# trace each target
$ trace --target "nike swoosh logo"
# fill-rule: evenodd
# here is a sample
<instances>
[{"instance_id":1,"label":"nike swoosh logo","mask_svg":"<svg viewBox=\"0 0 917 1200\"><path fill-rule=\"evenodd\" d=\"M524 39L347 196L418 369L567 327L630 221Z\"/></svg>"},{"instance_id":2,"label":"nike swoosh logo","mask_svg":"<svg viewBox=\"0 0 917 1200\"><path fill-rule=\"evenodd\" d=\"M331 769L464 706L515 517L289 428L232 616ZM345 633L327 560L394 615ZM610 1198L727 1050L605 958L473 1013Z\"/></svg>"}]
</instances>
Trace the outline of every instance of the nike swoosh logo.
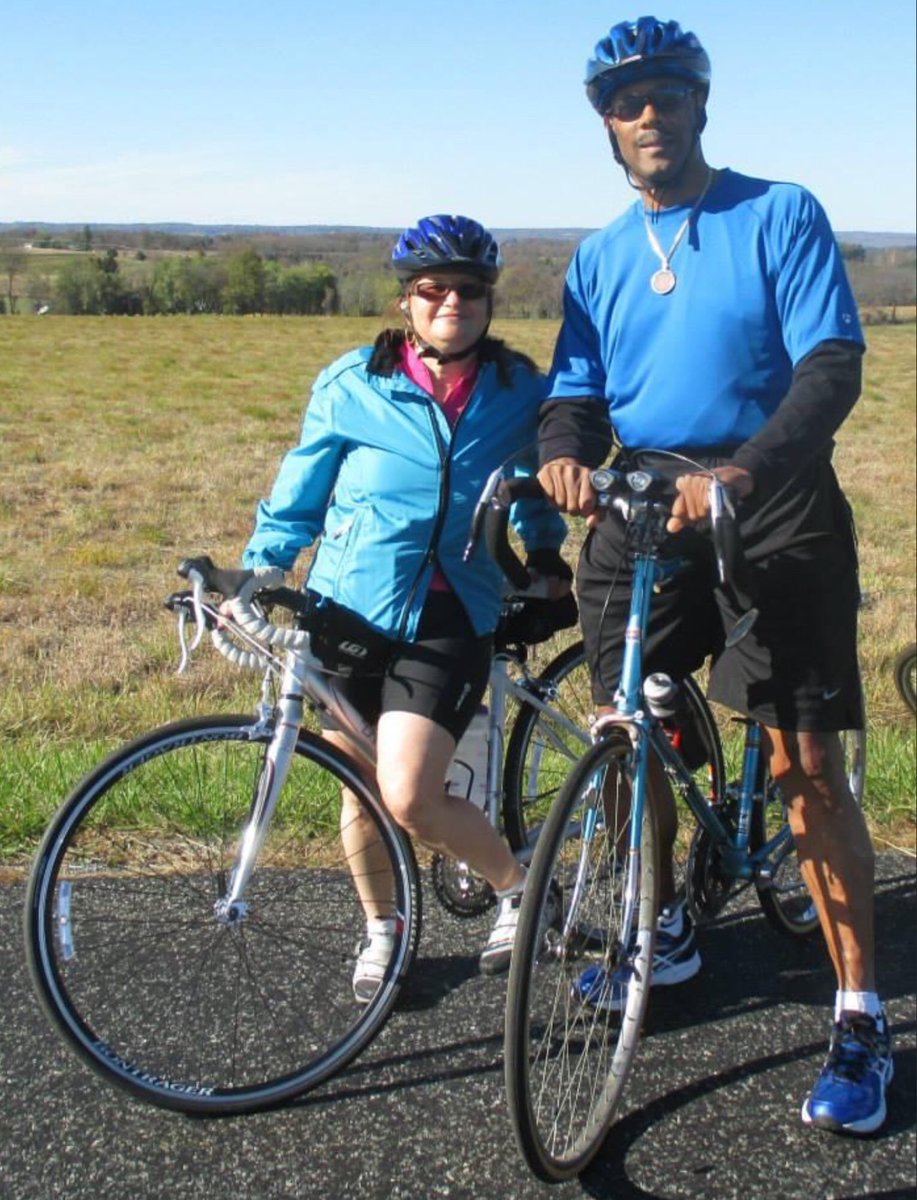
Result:
<instances>
[{"instance_id":1,"label":"nike swoosh logo","mask_svg":"<svg viewBox=\"0 0 917 1200\"><path fill-rule=\"evenodd\" d=\"M840 694L841 688L838 687L832 690L825 690L822 695L823 700L827 701L831 700Z\"/></svg>"}]
</instances>

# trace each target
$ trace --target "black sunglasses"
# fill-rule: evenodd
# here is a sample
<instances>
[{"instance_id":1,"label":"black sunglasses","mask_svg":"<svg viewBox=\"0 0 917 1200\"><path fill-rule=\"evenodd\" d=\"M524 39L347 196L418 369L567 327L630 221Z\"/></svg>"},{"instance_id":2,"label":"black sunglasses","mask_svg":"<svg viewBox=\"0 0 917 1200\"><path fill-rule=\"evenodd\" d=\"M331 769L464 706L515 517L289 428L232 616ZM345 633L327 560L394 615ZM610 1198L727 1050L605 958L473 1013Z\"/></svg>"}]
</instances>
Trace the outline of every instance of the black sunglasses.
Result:
<instances>
[{"instance_id":1,"label":"black sunglasses","mask_svg":"<svg viewBox=\"0 0 917 1200\"><path fill-rule=\"evenodd\" d=\"M449 294L453 292L462 300L470 301L483 299L488 293L490 285L482 281L471 281L456 282L427 280L418 280L411 284L409 290L411 294L431 302L443 302Z\"/></svg>"},{"instance_id":2,"label":"black sunglasses","mask_svg":"<svg viewBox=\"0 0 917 1200\"><path fill-rule=\"evenodd\" d=\"M621 92L614 96L607 112L618 120L635 121L650 103L657 113L670 114L676 111L685 104L693 89L683 85L672 84L655 87L643 93L631 92Z\"/></svg>"}]
</instances>

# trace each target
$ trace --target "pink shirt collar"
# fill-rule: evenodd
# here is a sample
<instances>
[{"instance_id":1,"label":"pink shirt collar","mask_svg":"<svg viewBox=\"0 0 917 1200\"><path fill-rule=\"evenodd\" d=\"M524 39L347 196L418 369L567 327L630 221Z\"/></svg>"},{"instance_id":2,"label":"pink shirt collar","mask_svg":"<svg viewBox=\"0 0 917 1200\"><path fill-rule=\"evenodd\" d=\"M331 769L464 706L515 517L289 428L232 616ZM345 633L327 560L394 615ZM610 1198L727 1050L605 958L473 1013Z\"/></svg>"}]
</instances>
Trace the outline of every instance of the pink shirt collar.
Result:
<instances>
[{"instance_id":1,"label":"pink shirt collar","mask_svg":"<svg viewBox=\"0 0 917 1200\"><path fill-rule=\"evenodd\" d=\"M450 424L454 425L469 401L476 382L478 371L478 364L476 356L468 367L449 389L443 400L439 402ZM432 396L434 389L432 374L412 343L406 338L402 346L401 365L408 378Z\"/></svg>"}]
</instances>

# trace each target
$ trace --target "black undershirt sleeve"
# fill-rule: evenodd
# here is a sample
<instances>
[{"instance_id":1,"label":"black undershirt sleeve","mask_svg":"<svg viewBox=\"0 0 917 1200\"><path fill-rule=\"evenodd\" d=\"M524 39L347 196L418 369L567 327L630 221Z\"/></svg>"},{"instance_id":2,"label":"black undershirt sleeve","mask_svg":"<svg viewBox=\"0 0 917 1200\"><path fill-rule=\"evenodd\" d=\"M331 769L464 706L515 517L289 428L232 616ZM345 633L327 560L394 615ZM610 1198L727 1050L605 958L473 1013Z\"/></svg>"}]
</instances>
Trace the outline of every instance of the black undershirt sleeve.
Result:
<instances>
[{"instance_id":1,"label":"black undershirt sleeve","mask_svg":"<svg viewBox=\"0 0 917 1200\"><path fill-rule=\"evenodd\" d=\"M799 362L794 371L789 390L766 424L730 456L733 465L748 470L755 480L755 490L771 492L792 477L814 455L832 451L833 436L855 404L862 387L862 344L841 340L825 340ZM539 417L539 461L541 465L559 457L569 457L592 469L605 463L614 443L606 399L589 397L550 399L541 406Z\"/></svg>"},{"instance_id":2,"label":"black undershirt sleeve","mask_svg":"<svg viewBox=\"0 0 917 1200\"><path fill-rule=\"evenodd\" d=\"M606 400L592 397L551 399L541 406L539 413L539 464L543 465L557 458L570 457L590 468L597 468L605 462L613 444L612 430Z\"/></svg>"},{"instance_id":3,"label":"black undershirt sleeve","mask_svg":"<svg viewBox=\"0 0 917 1200\"><path fill-rule=\"evenodd\" d=\"M839 340L829 340L821 343L796 365L788 392L774 413L760 430L736 450L731 459L733 465L748 470L754 478L756 491L772 492L795 474L809 459L822 452L830 453L835 433L849 413L859 396L862 384L862 356L865 348L858 343Z\"/></svg>"}]
</instances>

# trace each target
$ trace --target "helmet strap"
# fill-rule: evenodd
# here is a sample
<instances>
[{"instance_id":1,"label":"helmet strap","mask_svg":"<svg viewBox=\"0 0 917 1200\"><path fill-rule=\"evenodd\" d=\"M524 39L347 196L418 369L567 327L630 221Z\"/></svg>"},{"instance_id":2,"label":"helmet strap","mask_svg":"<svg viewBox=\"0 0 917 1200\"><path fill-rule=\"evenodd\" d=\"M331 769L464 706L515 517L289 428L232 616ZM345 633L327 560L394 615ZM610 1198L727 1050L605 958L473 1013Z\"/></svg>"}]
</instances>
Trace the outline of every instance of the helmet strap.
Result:
<instances>
[{"instance_id":1,"label":"helmet strap","mask_svg":"<svg viewBox=\"0 0 917 1200\"><path fill-rule=\"evenodd\" d=\"M486 336L486 330L472 345L462 351L451 353L444 353L422 339L417 334L412 332L412 340L417 348L418 355L422 358L431 358L438 363L443 365L464 360L476 354Z\"/></svg>"},{"instance_id":2,"label":"helmet strap","mask_svg":"<svg viewBox=\"0 0 917 1200\"><path fill-rule=\"evenodd\" d=\"M691 165L695 149L700 145L701 127L695 127L694 135L691 145L685 158L675 174L658 186L652 187L634 173L624 159L621 153L616 138L609 127L607 131L615 158L624 171L627 182L633 189L643 193L649 193L659 204L666 190L678 184Z\"/></svg>"}]
</instances>

